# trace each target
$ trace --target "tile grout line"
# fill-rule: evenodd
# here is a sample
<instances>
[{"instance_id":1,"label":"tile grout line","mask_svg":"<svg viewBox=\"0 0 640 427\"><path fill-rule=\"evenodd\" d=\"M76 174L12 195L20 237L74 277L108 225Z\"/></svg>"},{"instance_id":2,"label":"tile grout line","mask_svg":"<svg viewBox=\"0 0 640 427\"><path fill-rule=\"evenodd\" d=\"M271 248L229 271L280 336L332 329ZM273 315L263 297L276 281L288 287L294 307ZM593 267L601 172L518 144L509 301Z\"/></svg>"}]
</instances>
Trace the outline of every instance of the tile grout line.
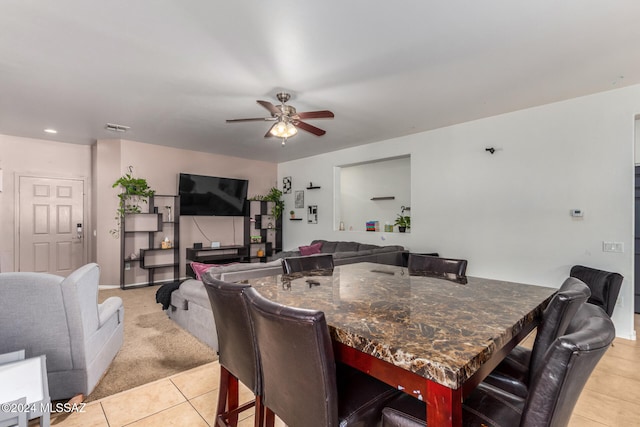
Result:
<instances>
[{"instance_id":1,"label":"tile grout line","mask_svg":"<svg viewBox=\"0 0 640 427\"><path fill-rule=\"evenodd\" d=\"M103 414L105 420L107 424L107 427L112 427L110 423L104 408L102 402L103 401L98 401L98 403ZM113 427L115 427L114 425Z\"/></svg>"},{"instance_id":2,"label":"tile grout line","mask_svg":"<svg viewBox=\"0 0 640 427\"><path fill-rule=\"evenodd\" d=\"M166 411L176 407L188 401L188 400L180 390L173 382L169 377L169 383L177 389L180 394L184 397L185 401L174 404L162 409L137 419L127 423L122 426L112 426L115 427L124 427L129 426L140 421L162 413ZM107 418L107 422L109 422L108 420Z\"/></svg>"},{"instance_id":3,"label":"tile grout line","mask_svg":"<svg viewBox=\"0 0 640 427\"><path fill-rule=\"evenodd\" d=\"M178 385L173 382L173 378L169 378L169 379L173 385L177 388L180 393L186 400L186 401L198 415L205 423L206 425L211 427L212 426L204 417L193 404L190 399L186 396L178 386ZM193 397L196 398L202 396L210 392L207 392L200 395ZM216 423L214 418L214 422L213 427Z\"/></svg>"}]
</instances>

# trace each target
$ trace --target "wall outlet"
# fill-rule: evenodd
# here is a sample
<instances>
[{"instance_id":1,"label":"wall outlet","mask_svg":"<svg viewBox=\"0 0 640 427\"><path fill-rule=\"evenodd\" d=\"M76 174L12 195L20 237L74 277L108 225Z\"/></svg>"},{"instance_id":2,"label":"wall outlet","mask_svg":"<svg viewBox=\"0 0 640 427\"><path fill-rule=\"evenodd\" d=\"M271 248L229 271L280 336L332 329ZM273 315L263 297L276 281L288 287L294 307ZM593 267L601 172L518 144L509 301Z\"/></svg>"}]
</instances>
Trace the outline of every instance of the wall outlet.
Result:
<instances>
[{"instance_id":1,"label":"wall outlet","mask_svg":"<svg viewBox=\"0 0 640 427\"><path fill-rule=\"evenodd\" d=\"M610 252L623 253L624 251L624 243L622 242L611 242L603 241L603 252Z\"/></svg>"},{"instance_id":2,"label":"wall outlet","mask_svg":"<svg viewBox=\"0 0 640 427\"><path fill-rule=\"evenodd\" d=\"M124 270L130 270L131 268L131 264L127 262L127 263L124 264Z\"/></svg>"}]
</instances>

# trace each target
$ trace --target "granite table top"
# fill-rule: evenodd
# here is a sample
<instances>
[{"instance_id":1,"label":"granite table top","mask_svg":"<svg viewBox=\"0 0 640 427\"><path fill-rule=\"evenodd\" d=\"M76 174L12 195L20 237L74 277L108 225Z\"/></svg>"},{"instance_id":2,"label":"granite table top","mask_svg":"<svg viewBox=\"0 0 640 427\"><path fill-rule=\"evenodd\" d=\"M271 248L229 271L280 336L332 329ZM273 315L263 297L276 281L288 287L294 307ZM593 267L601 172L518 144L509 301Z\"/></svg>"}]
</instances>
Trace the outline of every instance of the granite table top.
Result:
<instances>
[{"instance_id":1,"label":"granite table top","mask_svg":"<svg viewBox=\"0 0 640 427\"><path fill-rule=\"evenodd\" d=\"M467 285L436 278L409 275L405 267L368 263L357 263L336 267L332 275L285 276L279 275L248 280L250 284L265 297L281 304L324 311L332 339L388 362L452 389L458 389L469 378L497 351L529 324L538 320L544 308L557 289L489 279L469 277Z\"/></svg>"}]
</instances>

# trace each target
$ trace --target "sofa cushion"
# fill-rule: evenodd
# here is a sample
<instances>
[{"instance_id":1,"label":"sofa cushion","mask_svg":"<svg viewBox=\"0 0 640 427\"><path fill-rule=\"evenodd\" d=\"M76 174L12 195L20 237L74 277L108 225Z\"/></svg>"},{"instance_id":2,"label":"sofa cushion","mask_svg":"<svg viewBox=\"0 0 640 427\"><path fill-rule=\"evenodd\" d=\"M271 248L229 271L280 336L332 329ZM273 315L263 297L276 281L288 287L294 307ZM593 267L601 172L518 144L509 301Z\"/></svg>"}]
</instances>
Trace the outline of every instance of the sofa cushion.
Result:
<instances>
[{"instance_id":1,"label":"sofa cushion","mask_svg":"<svg viewBox=\"0 0 640 427\"><path fill-rule=\"evenodd\" d=\"M322 245L321 249L321 253L335 253L336 251L337 241L315 240L311 242L312 245L317 243L321 243Z\"/></svg>"},{"instance_id":2,"label":"sofa cushion","mask_svg":"<svg viewBox=\"0 0 640 427\"><path fill-rule=\"evenodd\" d=\"M209 304L208 295L202 281L198 280L190 279L186 279L180 286L179 290L179 294L182 298L186 300L200 305L204 305Z\"/></svg>"},{"instance_id":3,"label":"sofa cushion","mask_svg":"<svg viewBox=\"0 0 640 427\"><path fill-rule=\"evenodd\" d=\"M300 253L302 256L306 256L321 253L322 243L323 242L319 242L312 244L309 246L301 246L299 247Z\"/></svg>"},{"instance_id":4,"label":"sofa cushion","mask_svg":"<svg viewBox=\"0 0 640 427\"><path fill-rule=\"evenodd\" d=\"M399 252L405 251L405 248L401 246L393 245L388 245L390 246L375 247L377 248L371 250L373 251L371 252L376 253L394 252L401 251Z\"/></svg>"},{"instance_id":5,"label":"sofa cushion","mask_svg":"<svg viewBox=\"0 0 640 427\"><path fill-rule=\"evenodd\" d=\"M358 251L358 248L360 244L356 242L354 242L338 241L335 250L335 252L353 252Z\"/></svg>"},{"instance_id":6,"label":"sofa cushion","mask_svg":"<svg viewBox=\"0 0 640 427\"><path fill-rule=\"evenodd\" d=\"M300 251L282 251L284 252L280 252L274 255L274 258L278 259L292 257L297 257L301 256L301 255Z\"/></svg>"},{"instance_id":7,"label":"sofa cushion","mask_svg":"<svg viewBox=\"0 0 640 427\"><path fill-rule=\"evenodd\" d=\"M209 275L216 279L220 279L220 277L223 273L243 271L259 269L263 269L267 267L280 266L282 262L279 260L275 260L265 263L235 263L224 265L215 265L209 264L209 267L203 275Z\"/></svg>"},{"instance_id":8,"label":"sofa cushion","mask_svg":"<svg viewBox=\"0 0 640 427\"><path fill-rule=\"evenodd\" d=\"M369 250L379 249L380 247L380 246L369 244L360 244L358 247L358 251Z\"/></svg>"},{"instance_id":9,"label":"sofa cushion","mask_svg":"<svg viewBox=\"0 0 640 427\"><path fill-rule=\"evenodd\" d=\"M333 254L334 259L341 259L359 257L367 256L372 254L372 251L349 251L347 252L338 252Z\"/></svg>"}]
</instances>

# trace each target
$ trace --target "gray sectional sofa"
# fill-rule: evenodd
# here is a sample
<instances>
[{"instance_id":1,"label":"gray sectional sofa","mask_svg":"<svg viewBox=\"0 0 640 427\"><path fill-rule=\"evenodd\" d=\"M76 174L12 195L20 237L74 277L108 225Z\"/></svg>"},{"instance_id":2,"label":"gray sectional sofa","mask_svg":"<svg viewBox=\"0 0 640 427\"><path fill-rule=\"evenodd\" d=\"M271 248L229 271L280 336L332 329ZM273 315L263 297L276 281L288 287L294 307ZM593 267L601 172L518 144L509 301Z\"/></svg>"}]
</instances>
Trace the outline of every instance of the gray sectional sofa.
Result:
<instances>
[{"instance_id":1,"label":"gray sectional sofa","mask_svg":"<svg viewBox=\"0 0 640 427\"><path fill-rule=\"evenodd\" d=\"M170 318L197 338L214 349L218 349L217 337L214 320L207 294L201 280L189 279L181 283L178 289L171 293L170 304L165 311ZM353 242L314 240L312 244L322 243L321 254L332 253L336 266L352 263L363 262L372 262L395 265L403 265L403 254L407 251L401 246L378 246ZM273 261L265 263L242 263L223 266L212 266L205 274L218 279L233 282L237 282L254 278L276 275L282 273L281 258L301 255L300 251L279 252Z\"/></svg>"},{"instance_id":2,"label":"gray sectional sofa","mask_svg":"<svg viewBox=\"0 0 640 427\"><path fill-rule=\"evenodd\" d=\"M310 245L321 243L320 253L324 254L331 253L334 259L335 266L360 262L371 262L394 265L402 265L403 259L402 254L407 252L404 247L395 245L380 246L349 241L337 241L313 240ZM276 255L277 258L282 258L296 256L301 256L301 251L293 251L281 252Z\"/></svg>"}]
</instances>

